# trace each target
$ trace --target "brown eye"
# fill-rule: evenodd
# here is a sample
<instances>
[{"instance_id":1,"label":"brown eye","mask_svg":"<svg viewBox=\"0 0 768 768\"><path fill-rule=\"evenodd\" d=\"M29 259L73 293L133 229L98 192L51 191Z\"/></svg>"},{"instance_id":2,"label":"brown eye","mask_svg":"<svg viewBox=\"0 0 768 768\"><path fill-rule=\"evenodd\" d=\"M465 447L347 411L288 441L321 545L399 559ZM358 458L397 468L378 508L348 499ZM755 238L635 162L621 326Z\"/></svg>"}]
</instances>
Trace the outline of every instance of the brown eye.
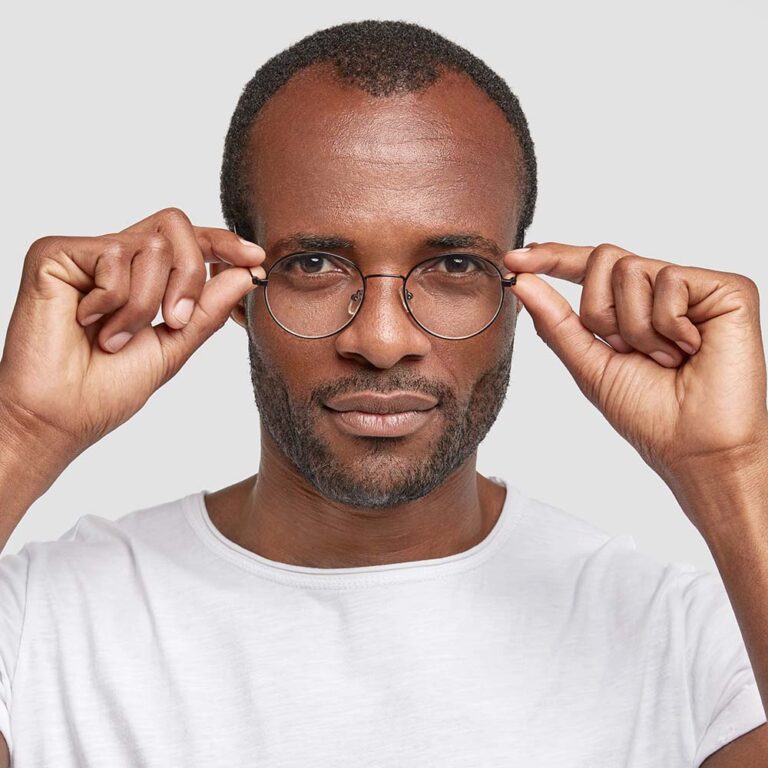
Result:
<instances>
[{"instance_id":1,"label":"brown eye","mask_svg":"<svg viewBox=\"0 0 768 768\"><path fill-rule=\"evenodd\" d=\"M323 254L315 253L308 253L306 254L298 254L288 260L287 268L290 269L292 268L297 269L301 272L309 274L315 274L326 270L322 269L330 261Z\"/></svg>"},{"instance_id":2,"label":"brown eye","mask_svg":"<svg viewBox=\"0 0 768 768\"><path fill-rule=\"evenodd\" d=\"M477 268L472 257L454 254L444 257L444 260L446 271L454 273L464 273Z\"/></svg>"}]
</instances>

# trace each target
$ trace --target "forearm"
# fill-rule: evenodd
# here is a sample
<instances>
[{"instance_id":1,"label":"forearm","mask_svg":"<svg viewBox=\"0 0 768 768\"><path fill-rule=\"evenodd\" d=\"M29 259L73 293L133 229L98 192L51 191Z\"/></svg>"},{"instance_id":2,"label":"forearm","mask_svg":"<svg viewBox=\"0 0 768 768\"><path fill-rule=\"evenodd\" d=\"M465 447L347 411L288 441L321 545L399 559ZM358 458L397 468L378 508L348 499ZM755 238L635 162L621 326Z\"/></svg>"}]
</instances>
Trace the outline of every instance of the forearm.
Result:
<instances>
[{"instance_id":1,"label":"forearm","mask_svg":"<svg viewBox=\"0 0 768 768\"><path fill-rule=\"evenodd\" d=\"M722 578L742 634L759 689L764 708L768 711L768 447L700 466L694 471L677 476L670 487L686 513L697 526L708 546Z\"/></svg>"}]
</instances>

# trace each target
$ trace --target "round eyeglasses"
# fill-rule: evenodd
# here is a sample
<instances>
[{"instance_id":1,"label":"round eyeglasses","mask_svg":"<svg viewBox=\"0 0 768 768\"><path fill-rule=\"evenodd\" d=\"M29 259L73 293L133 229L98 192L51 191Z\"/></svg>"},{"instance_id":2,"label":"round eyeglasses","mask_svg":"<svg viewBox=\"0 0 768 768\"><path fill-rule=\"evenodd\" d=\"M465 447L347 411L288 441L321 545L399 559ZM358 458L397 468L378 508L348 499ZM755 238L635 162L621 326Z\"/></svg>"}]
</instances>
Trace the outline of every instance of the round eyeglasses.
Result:
<instances>
[{"instance_id":1,"label":"round eyeglasses","mask_svg":"<svg viewBox=\"0 0 768 768\"><path fill-rule=\"evenodd\" d=\"M428 333L443 339L458 340L470 338L482 332L495 320L502 308L506 288L516 283L516 275L505 279L496 264L481 256L467 253L453 253L430 258L414 265L406 275L392 274L363 274L355 263L345 257L320 251L302 251L282 257L271 266L263 279L253 276L253 284L263 286L267 309L275 322L292 335L308 339L324 338L338 333L351 323L363 304L367 280L374 278L397 278L403 281L402 300L407 311L418 325Z\"/></svg>"}]
</instances>

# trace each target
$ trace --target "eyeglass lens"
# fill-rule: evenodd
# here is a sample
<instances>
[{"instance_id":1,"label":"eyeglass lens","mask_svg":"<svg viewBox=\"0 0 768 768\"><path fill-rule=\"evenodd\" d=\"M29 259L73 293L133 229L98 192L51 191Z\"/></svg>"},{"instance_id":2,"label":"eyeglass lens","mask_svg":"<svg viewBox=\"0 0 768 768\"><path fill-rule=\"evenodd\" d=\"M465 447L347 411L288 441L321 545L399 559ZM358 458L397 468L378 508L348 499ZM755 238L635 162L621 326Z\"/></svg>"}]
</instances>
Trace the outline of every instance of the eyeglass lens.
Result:
<instances>
[{"instance_id":1,"label":"eyeglass lens","mask_svg":"<svg viewBox=\"0 0 768 768\"><path fill-rule=\"evenodd\" d=\"M326 253L301 253L279 260L269 272L266 297L271 313L284 328L298 335L311 338L329 335L343 328L358 311L364 294L365 282L356 266L344 259ZM451 254L432 258L419 264L409 275L405 285L406 302L416 321L431 333L447 338L460 338L470 336L482 330L495 318L503 299L503 288L498 270L485 259L466 254Z\"/></svg>"}]
</instances>

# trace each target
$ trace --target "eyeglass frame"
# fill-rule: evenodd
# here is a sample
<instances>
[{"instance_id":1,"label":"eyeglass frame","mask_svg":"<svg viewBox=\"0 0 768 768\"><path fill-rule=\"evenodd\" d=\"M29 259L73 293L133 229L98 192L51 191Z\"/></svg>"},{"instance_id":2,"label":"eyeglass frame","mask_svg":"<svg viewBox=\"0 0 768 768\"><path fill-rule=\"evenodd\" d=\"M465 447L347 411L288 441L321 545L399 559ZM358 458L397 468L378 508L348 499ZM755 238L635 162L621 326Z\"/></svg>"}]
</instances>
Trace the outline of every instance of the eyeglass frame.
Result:
<instances>
[{"instance_id":1,"label":"eyeglass frame","mask_svg":"<svg viewBox=\"0 0 768 768\"><path fill-rule=\"evenodd\" d=\"M339 333L350 325L358 315L363 304L366 293L366 280L372 277L389 277L403 279L403 290L401 297L406 310L415 323L428 334L446 340L466 340L480 334L493 324L501 312L506 294L505 289L517 283L515 273L509 278L505 278L496 264L485 257L472 253L456 252L429 257L412 266L405 275L397 274L376 273L364 275L357 264L346 257L320 250L311 250L307 251L299 251L285 255L273 263L262 279L252 274L253 284L264 288L265 305L274 322L285 331L296 337L311 340L328 338ZM359 305L354 314L338 329L330 333L318 336L305 336L289 329L274 316L267 294L269 275L275 267L287 259L303 255L314 255L329 256L348 264L360 275L363 286ZM450 256L470 257L481 260L492 267L498 275L502 289L501 299L494 315L480 330L467 336L455 337L442 336L426 328L415 316L409 304L405 286L410 275L420 266L437 258L446 258Z\"/></svg>"}]
</instances>

